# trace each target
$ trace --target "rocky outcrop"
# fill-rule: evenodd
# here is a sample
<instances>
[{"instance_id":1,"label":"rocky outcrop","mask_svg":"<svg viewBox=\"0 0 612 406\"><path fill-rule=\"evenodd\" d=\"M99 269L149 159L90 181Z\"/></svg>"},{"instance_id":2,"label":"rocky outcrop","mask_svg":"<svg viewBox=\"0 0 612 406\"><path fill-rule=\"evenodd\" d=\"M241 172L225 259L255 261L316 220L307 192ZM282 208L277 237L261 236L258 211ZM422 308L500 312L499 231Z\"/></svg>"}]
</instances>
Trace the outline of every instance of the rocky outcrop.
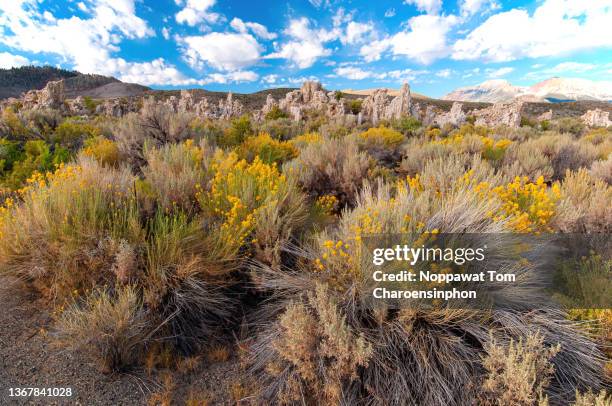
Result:
<instances>
[{"instance_id":1,"label":"rocky outcrop","mask_svg":"<svg viewBox=\"0 0 612 406\"><path fill-rule=\"evenodd\" d=\"M475 124L478 126L486 126L493 127L503 125L516 128L520 126L523 103L522 101L515 101L511 103L496 103L489 107L482 109L473 111L473 115L477 118Z\"/></svg>"},{"instance_id":2,"label":"rocky outcrop","mask_svg":"<svg viewBox=\"0 0 612 406\"><path fill-rule=\"evenodd\" d=\"M141 105L137 100L133 99L123 98L118 99L107 99L96 107L96 114L104 115L112 117L121 117L131 112L139 112Z\"/></svg>"},{"instance_id":3,"label":"rocky outcrop","mask_svg":"<svg viewBox=\"0 0 612 406\"><path fill-rule=\"evenodd\" d=\"M263 106L261 111L264 117L267 114L271 111L276 107L278 107L278 103L277 102L271 94L268 94L264 106Z\"/></svg>"},{"instance_id":4,"label":"rocky outcrop","mask_svg":"<svg viewBox=\"0 0 612 406\"><path fill-rule=\"evenodd\" d=\"M244 108L242 104L238 100L233 100L233 96L232 92L229 92L225 101L219 101L219 117L223 119L228 119L239 116L243 114Z\"/></svg>"},{"instance_id":5,"label":"rocky outcrop","mask_svg":"<svg viewBox=\"0 0 612 406\"><path fill-rule=\"evenodd\" d=\"M68 109L71 115L86 115L90 113L88 109L85 104L84 98L81 96L79 96L75 99L71 100L67 102Z\"/></svg>"},{"instance_id":6,"label":"rocky outcrop","mask_svg":"<svg viewBox=\"0 0 612 406\"><path fill-rule=\"evenodd\" d=\"M466 114L462 111L463 104L458 102L454 102L449 112L440 114L435 117L434 121L439 127L443 127L447 125L451 125L455 127L459 127L466 122Z\"/></svg>"},{"instance_id":7,"label":"rocky outcrop","mask_svg":"<svg viewBox=\"0 0 612 406\"><path fill-rule=\"evenodd\" d=\"M58 81L49 81L44 88L40 90L30 90L22 96L23 106L28 109L40 109L44 108L49 109L62 109L64 106L65 96L64 87L64 83L63 79Z\"/></svg>"},{"instance_id":8,"label":"rocky outcrop","mask_svg":"<svg viewBox=\"0 0 612 406\"><path fill-rule=\"evenodd\" d=\"M612 126L612 122L609 118L610 112L599 109L593 110L588 110L585 114L581 116L581 118L584 124L590 127L607 127Z\"/></svg>"},{"instance_id":9,"label":"rocky outcrop","mask_svg":"<svg viewBox=\"0 0 612 406\"><path fill-rule=\"evenodd\" d=\"M315 81L305 81L300 89L289 92L285 95L285 98L280 100L278 104L279 108L287 112L293 120L298 121L302 119L304 110L315 110L324 111L327 117L331 118L333 117L345 115L344 99L337 99L334 92L325 92L320 83ZM268 106L268 99L264 107Z\"/></svg>"},{"instance_id":10,"label":"rocky outcrop","mask_svg":"<svg viewBox=\"0 0 612 406\"><path fill-rule=\"evenodd\" d=\"M175 113L192 113L200 117L213 119L215 118L228 119L242 115L244 111L244 106L238 101L233 99L233 94L229 92L225 100L220 100L218 105L211 104L205 96L198 100L194 91L186 90L181 90L180 97L171 96L162 103Z\"/></svg>"},{"instance_id":11,"label":"rocky outcrop","mask_svg":"<svg viewBox=\"0 0 612 406\"><path fill-rule=\"evenodd\" d=\"M553 112L551 108L550 110L539 115L537 118L538 121L548 121L552 120L553 116Z\"/></svg>"},{"instance_id":12,"label":"rocky outcrop","mask_svg":"<svg viewBox=\"0 0 612 406\"><path fill-rule=\"evenodd\" d=\"M378 124L381 120L386 120L399 118L404 115L410 115L412 111L412 101L408 84L404 83L400 91L400 94L391 100L389 100L387 89L377 89L363 101L361 111L365 119L370 120L374 125Z\"/></svg>"}]
</instances>

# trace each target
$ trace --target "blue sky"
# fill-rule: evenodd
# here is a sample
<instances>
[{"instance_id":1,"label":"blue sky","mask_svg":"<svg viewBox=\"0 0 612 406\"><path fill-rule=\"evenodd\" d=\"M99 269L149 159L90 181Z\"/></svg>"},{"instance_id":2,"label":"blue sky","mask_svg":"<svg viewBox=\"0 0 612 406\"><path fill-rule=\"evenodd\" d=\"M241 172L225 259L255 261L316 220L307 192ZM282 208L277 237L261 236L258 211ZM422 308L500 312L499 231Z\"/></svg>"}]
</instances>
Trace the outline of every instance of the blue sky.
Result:
<instances>
[{"instance_id":1,"label":"blue sky","mask_svg":"<svg viewBox=\"0 0 612 406\"><path fill-rule=\"evenodd\" d=\"M529 85L553 76L572 77L609 81L612 75L612 0L548 0L526 1L482 0L409 0L387 1L355 0L347 1L325 0L274 1L253 0L5 0L0 3L0 68L29 64L58 66L83 72L111 75L125 81L141 83L157 88L202 87L213 90L249 92L271 87L295 87L308 78L317 78L329 89L397 87L407 80L415 91L437 97L457 87L472 85L491 79L505 79L516 85Z\"/></svg>"}]
</instances>

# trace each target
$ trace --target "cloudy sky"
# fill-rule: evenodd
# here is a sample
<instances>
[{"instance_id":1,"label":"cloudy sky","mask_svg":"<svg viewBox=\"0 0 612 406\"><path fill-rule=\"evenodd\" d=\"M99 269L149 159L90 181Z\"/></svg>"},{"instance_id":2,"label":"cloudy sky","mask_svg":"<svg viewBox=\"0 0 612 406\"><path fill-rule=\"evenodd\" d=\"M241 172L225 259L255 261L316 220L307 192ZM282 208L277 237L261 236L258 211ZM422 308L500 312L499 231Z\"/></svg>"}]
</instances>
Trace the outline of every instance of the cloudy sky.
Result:
<instances>
[{"instance_id":1,"label":"cloudy sky","mask_svg":"<svg viewBox=\"0 0 612 406\"><path fill-rule=\"evenodd\" d=\"M507 79L514 84L529 85L552 76L579 77L595 80L609 80L612 76L612 0L550 0L528 1L489 0L355 0L349 1L325 0L1 0L0 5L0 68L30 64L49 64L88 73L111 75L124 81L141 83L158 88L191 87L249 92L274 86L295 86L305 79L316 77L329 88L397 87L407 80L415 91L439 97L456 87L476 84L489 79Z\"/></svg>"}]
</instances>

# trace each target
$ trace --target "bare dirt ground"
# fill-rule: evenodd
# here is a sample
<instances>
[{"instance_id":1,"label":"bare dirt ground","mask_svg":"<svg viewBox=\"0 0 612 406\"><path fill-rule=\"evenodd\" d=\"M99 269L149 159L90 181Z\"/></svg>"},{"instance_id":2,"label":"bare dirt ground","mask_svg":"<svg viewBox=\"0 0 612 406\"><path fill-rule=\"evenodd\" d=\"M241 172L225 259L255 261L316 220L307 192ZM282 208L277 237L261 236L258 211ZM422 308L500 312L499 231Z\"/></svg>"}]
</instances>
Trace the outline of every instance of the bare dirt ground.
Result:
<instances>
[{"instance_id":1,"label":"bare dirt ground","mask_svg":"<svg viewBox=\"0 0 612 406\"><path fill-rule=\"evenodd\" d=\"M236 404L229 393L231 385L237 382L233 377L239 366L235 358L213 364L204 363L188 374L181 374L175 371L157 371L150 376L141 371L134 371L130 373L106 375L99 372L96 366L79 356L54 345L52 336L53 324L48 305L32 293L6 290L0 293L0 405L162 405L162 400L155 400L158 393L166 393L165 398L173 405L183 405L194 392L197 399L205 399L207 403L201 401L193 404L227 405ZM46 388L72 388L73 397L68 398L9 398L9 388L21 388L25 387ZM172 375L173 386L171 391L165 390L162 377Z\"/></svg>"}]
</instances>

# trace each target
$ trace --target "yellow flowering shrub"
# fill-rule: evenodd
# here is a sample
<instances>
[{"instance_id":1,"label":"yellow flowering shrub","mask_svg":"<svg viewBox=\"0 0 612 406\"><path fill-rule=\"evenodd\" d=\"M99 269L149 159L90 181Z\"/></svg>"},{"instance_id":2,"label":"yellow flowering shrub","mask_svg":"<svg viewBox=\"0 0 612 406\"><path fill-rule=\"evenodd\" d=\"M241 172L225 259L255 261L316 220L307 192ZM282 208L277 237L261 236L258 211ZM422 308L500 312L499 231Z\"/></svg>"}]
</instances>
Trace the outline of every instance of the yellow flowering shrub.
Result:
<instances>
[{"instance_id":1,"label":"yellow flowering shrub","mask_svg":"<svg viewBox=\"0 0 612 406\"><path fill-rule=\"evenodd\" d=\"M269 164L276 163L280 164L297 156L298 152L297 148L289 142L280 141L272 138L268 133L260 133L259 135L247 138L240 146L237 151L239 156L251 163L257 156L262 162Z\"/></svg>"},{"instance_id":2,"label":"yellow flowering shrub","mask_svg":"<svg viewBox=\"0 0 612 406\"><path fill-rule=\"evenodd\" d=\"M325 214L329 215L333 214L335 210L337 210L339 203L339 201L336 196L328 194L329 195L323 195L317 198L315 205L315 207L321 210Z\"/></svg>"},{"instance_id":3,"label":"yellow flowering shrub","mask_svg":"<svg viewBox=\"0 0 612 406\"><path fill-rule=\"evenodd\" d=\"M508 219L510 228L517 232L552 232L549 222L555 213L555 203L560 197L560 192L558 184L554 184L549 190L542 177L540 176L535 183L529 182L527 177L516 177L513 182L506 185L493 188L492 193L502 201L502 206L500 211L493 215L495 220Z\"/></svg>"},{"instance_id":4,"label":"yellow flowering shrub","mask_svg":"<svg viewBox=\"0 0 612 406\"><path fill-rule=\"evenodd\" d=\"M218 152L215 157L211 166L214 176L211 182L210 192L200 196L200 203L204 209L214 216L221 219L221 225L219 230L222 240L229 246L238 249L247 242L247 239L256 228L256 216L266 205L273 204L278 198L280 190L286 188L287 182L285 175L281 174L275 165L266 164L257 156L251 164L234 153L228 153Z\"/></svg>"},{"instance_id":5,"label":"yellow flowering shrub","mask_svg":"<svg viewBox=\"0 0 612 406\"><path fill-rule=\"evenodd\" d=\"M508 146L512 144L512 141L505 139L501 139L496 141L489 137L482 137L482 141L484 146L481 153L483 158L489 160L495 161L499 161L504 158L504 154Z\"/></svg>"},{"instance_id":6,"label":"yellow flowering shrub","mask_svg":"<svg viewBox=\"0 0 612 406\"><path fill-rule=\"evenodd\" d=\"M323 137L318 133L313 132L309 132L298 136L288 141L288 142L299 149L301 149L311 144L319 143L323 142Z\"/></svg>"},{"instance_id":7,"label":"yellow flowering shrub","mask_svg":"<svg viewBox=\"0 0 612 406\"><path fill-rule=\"evenodd\" d=\"M137 207L132 191L134 177L127 170L119 171L102 166L92 160L82 160L76 164L60 165L55 171L43 174L37 172L28 180L27 185L18 192L20 203L5 205L0 226L0 234L12 237L0 239L0 269L14 276L34 281L44 294L67 297L75 290L90 288L99 281L112 276L111 270L113 251L110 241L124 239L130 241L141 239L142 231L138 218Z\"/></svg>"},{"instance_id":8,"label":"yellow flowering shrub","mask_svg":"<svg viewBox=\"0 0 612 406\"><path fill-rule=\"evenodd\" d=\"M95 159L103 165L116 166L120 160L120 154L119 149L116 143L106 138L99 136L86 140L83 150L84 155Z\"/></svg>"},{"instance_id":9,"label":"yellow flowering shrub","mask_svg":"<svg viewBox=\"0 0 612 406\"><path fill-rule=\"evenodd\" d=\"M360 142L367 146L374 147L388 147L386 148L396 147L404 141L405 141L405 137L399 132L387 127L382 126L378 127L373 127L358 135Z\"/></svg>"}]
</instances>

